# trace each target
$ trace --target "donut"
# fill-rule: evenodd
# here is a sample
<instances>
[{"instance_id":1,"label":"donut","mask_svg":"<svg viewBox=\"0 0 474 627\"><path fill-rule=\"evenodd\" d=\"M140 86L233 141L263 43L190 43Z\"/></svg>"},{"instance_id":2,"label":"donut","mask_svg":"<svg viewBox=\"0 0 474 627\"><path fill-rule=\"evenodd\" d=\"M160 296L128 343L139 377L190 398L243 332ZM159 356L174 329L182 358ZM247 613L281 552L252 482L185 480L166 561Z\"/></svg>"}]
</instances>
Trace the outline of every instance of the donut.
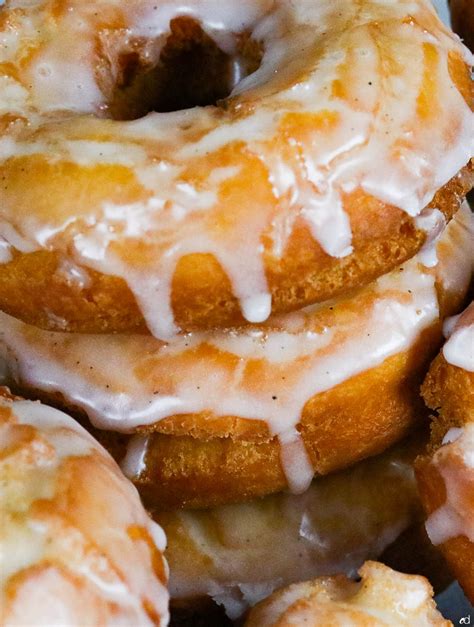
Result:
<instances>
[{"instance_id":1,"label":"donut","mask_svg":"<svg viewBox=\"0 0 474 627\"><path fill-rule=\"evenodd\" d=\"M366 559L379 558L386 548L396 542L403 532L422 519L412 462L426 440L417 436L376 458L359 463L355 467L333 475L315 480L303 495L277 494L242 504L228 505L197 511L151 512L165 532L168 542L165 554L170 567L169 587L172 607L201 607L204 598L210 597L224 607L229 617L235 620L249 608L278 588L305 579L342 573L352 576Z\"/></svg>"},{"instance_id":2,"label":"donut","mask_svg":"<svg viewBox=\"0 0 474 627\"><path fill-rule=\"evenodd\" d=\"M125 479L112 459L87 432L68 416L44 405L12 396L5 387L0 392L0 487L2 576L0 583L1 625L123 625L164 626L168 624L167 567L163 557L165 542L163 531L147 515L133 486Z\"/></svg>"},{"instance_id":3,"label":"donut","mask_svg":"<svg viewBox=\"0 0 474 627\"><path fill-rule=\"evenodd\" d=\"M433 427L433 435L430 450L417 461L417 473L420 495L428 517L426 526L429 537L436 546L440 546L451 569L472 602L474 602L474 474L473 466L474 452L474 302L459 318L449 321L447 331L450 336L441 353L435 360L423 385L423 395L429 407L437 412Z\"/></svg>"},{"instance_id":4,"label":"donut","mask_svg":"<svg viewBox=\"0 0 474 627\"><path fill-rule=\"evenodd\" d=\"M346 297L319 304L299 312L272 318L269 323L233 329L189 334L167 344L146 335L89 335L41 331L4 314L0 315L0 343L10 370L10 383L20 391L71 411L82 410L102 433L94 434L119 459L126 474L135 481L148 507L202 507L254 498L290 487L294 493L305 491L315 474L325 474L381 452L400 439L423 418L425 411L418 389L441 342L440 317L459 310L471 277L473 217L465 207L435 241L404 265ZM117 441L112 432L132 433Z\"/></svg>"},{"instance_id":5,"label":"donut","mask_svg":"<svg viewBox=\"0 0 474 627\"><path fill-rule=\"evenodd\" d=\"M436 607L431 586L424 577L399 573L377 562L368 561L359 570L360 581L355 582L344 576L324 577L306 582L294 584L277 592L254 608L245 623L245 627L290 627L303 624L308 627L317 627L321 625L331 625L331 627L378 627L394 625L406 627L417 625L444 627L452 626L451 621L445 620Z\"/></svg>"},{"instance_id":6,"label":"donut","mask_svg":"<svg viewBox=\"0 0 474 627\"><path fill-rule=\"evenodd\" d=\"M423 525L417 523L401 534L388 548L379 559L381 563L395 570L408 574L412 574L425 577L430 583L434 589L435 594L445 591L448 586L453 583L453 579L446 564L439 551L430 543ZM230 627L241 624L241 619L234 621L227 616L224 605L218 604L209 597L192 599L192 602L171 600L171 624L175 627L187 627L205 625L209 627ZM397 564L406 562L406 551L411 551L410 562L410 570L406 570ZM231 604L227 603L227 607L237 608L234 597ZM349 576L353 577L357 570L353 570ZM391 561L386 561L387 555ZM257 597L252 597L254 603ZM267 594L268 590L261 593Z\"/></svg>"},{"instance_id":7,"label":"donut","mask_svg":"<svg viewBox=\"0 0 474 627\"><path fill-rule=\"evenodd\" d=\"M459 34L467 46L472 50L474 50L474 7L471 0L449 0L450 4L452 25L455 32Z\"/></svg>"},{"instance_id":8,"label":"donut","mask_svg":"<svg viewBox=\"0 0 474 627\"><path fill-rule=\"evenodd\" d=\"M0 11L0 151L0 309L33 325L51 330L87 332L147 332L164 341L184 332L264 322L270 315L290 312L364 286L414 256L431 235L425 229L434 208L450 219L473 184L473 88L470 53L439 20L429 0L387 2L252 0L238 2L147 0L90 2L78 0L6 1Z\"/></svg>"}]
</instances>

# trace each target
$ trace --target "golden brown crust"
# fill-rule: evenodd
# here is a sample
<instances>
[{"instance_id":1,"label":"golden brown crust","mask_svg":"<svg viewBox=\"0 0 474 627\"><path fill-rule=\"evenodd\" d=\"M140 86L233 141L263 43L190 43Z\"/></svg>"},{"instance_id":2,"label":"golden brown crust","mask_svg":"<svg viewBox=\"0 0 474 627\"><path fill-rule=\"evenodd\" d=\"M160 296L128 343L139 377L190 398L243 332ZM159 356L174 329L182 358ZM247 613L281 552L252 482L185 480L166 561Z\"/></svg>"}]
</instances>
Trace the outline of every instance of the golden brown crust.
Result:
<instances>
[{"instance_id":1,"label":"golden brown crust","mask_svg":"<svg viewBox=\"0 0 474 627\"><path fill-rule=\"evenodd\" d=\"M453 30L457 32L471 50L474 50L474 5L472 0L449 0L450 2L451 15Z\"/></svg>"},{"instance_id":2,"label":"golden brown crust","mask_svg":"<svg viewBox=\"0 0 474 627\"><path fill-rule=\"evenodd\" d=\"M430 409L439 413L439 419L433 425L435 435L440 431L445 432L452 426L460 426L473 419L474 403L474 374L448 363L442 354L436 357L432 364L421 389L423 398ZM437 437L437 441L441 438Z\"/></svg>"},{"instance_id":3,"label":"golden brown crust","mask_svg":"<svg viewBox=\"0 0 474 627\"><path fill-rule=\"evenodd\" d=\"M318 302L367 284L415 255L424 242L425 234L415 228L413 220L401 211L386 205L359 191L347 196L345 202L353 233L354 254L341 259L328 256L303 227L296 228L281 261L270 254L268 241L265 256L266 274L273 300L273 313L292 311L313 302ZM0 265L0 309L33 325L49 329L76 332L104 332L147 331L143 318L132 294L122 279L88 270L90 281L85 288L72 284L60 270L61 257L58 252L41 251L25 254L15 253L11 262ZM184 330L238 325L244 322L228 278L213 255L193 254L182 258L175 271L172 289L172 305L177 324ZM439 191L430 205L439 208L449 220L454 215L466 193L472 186L474 167L469 163L464 170ZM39 195L55 197L58 181L46 171L39 171L29 185L31 198ZM73 171L68 173L70 186L76 178L78 188L85 184L79 174ZM4 172L13 187L15 178L25 176L20 172Z\"/></svg>"}]
</instances>

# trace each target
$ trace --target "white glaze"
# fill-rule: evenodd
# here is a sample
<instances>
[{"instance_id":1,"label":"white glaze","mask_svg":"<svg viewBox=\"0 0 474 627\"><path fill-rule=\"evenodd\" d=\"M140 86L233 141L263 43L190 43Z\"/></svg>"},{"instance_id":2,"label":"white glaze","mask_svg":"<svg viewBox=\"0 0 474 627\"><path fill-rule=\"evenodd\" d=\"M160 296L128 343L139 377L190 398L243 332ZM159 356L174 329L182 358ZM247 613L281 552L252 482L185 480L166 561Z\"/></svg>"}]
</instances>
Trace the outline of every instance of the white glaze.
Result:
<instances>
[{"instance_id":1,"label":"white glaze","mask_svg":"<svg viewBox=\"0 0 474 627\"><path fill-rule=\"evenodd\" d=\"M423 246L419 252L419 258L421 262L428 267L435 267L438 261L437 256L437 243L446 225L446 220L444 216L437 208L422 211L420 215L416 217L415 222L417 228L426 232L426 240Z\"/></svg>"},{"instance_id":2,"label":"white glaze","mask_svg":"<svg viewBox=\"0 0 474 627\"><path fill-rule=\"evenodd\" d=\"M281 461L287 478L289 490L294 494L302 494L308 489L314 476L314 470L301 435L295 427L294 429L283 432L279 437L279 442L281 449Z\"/></svg>"},{"instance_id":3,"label":"white glaze","mask_svg":"<svg viewBox=\"0 0 474 627\"><path fill-rule=\"evenodd\" d=\"M454 427L450 429L449 429L447 433L445 435L442 441L443 445L451 443L455 441L461 437L463 433L463 429Z\"/></svg>"},{"instance_id":4,"label":"white glaze","mask_svg":"<svg viewBox=\"0 0 474 627\"><path fill-rule=\"evenodd\" d=\"M462 314L456 314L458 315L451 316L445 319L443 323L443 334L446 340L451 336L454 331L459 320Z\"/></svg>"},{"instance_id":5,"label":"white glaze","mask_svg":"<svg viewBox=\"0 0 474 627\"><path fill-rule=\"evenodd\" d=\"M4 625L58 625L101 624L109 626L127 624L166 625L168 616L168 592L152 567L153 551L163 552L166 543L163 531L151 521L141 505L136 489L124 478L108 453L81 427L65 414L41 404L27 401L12 401L0 398L0 504L2 512L0 587L0 603ZM144 535L137 538L129 534L134 528ZM148 613L150 609L158 616L156 623Z\"/></svg>"},{"instance_id":6,"label":"white glaze","mask_svg":"<svg viewBox=\"0 0 474 627\"><path fill-rule=\"evenodd\" d=\"M459 297L469 285L472 252L470 231L465 224L473 221L472 215L466 208L447 227L438 245L440 261L436 269L426 268L415 258L350 298L311 307L295 313L273 318L269 324L232 330L196 333L178 337L168 345L147 336L104 336L52 333L33 328L4 314L0 314L0 344L14 380L47 392L60 392L68 403L83 408L97 427L114 431L132 432L139 426L152 424L170 416L189 413L210 412L215 416L233 416L264 421L283 445L282 457L289 482L295 491L303 491L311 480L312 469L298 439L297 427L305 404L311 398L409 348L424 330L439 318L436 280L442 285L446 267L455 262L470 269L458 274L463 280L452 288ZM124 468L130 477L139 475L143 450L132 441ZM324 322L328 314L332 323Z\"/></svg>"},{"instance_id":7,"label":"white glaze","mask_svg":"<svg viewBox=\"0 0 474 627\"><path fill-rule=\"evenodd\" d=\"M67 162L86 168L105 164L132 170L137 179L136 198L126 203L120 198L69 198L67 188L53 215L35 201L0 195L0 234L14 247L24 252L42 248L68 250L77 264L124 278L133 292L151 331L157 338L168 339L178 332L170 303L172 277L179 259L190 253L210 253L219 261L230 279L244 315L251 323L265 320L272 311L262 256L262 235L270 237L273 253L281 256L298 220L306 222L314 238L328 254L341 258L352 251L351 225L344 207L344 194L360 189L417 217L436 192L473 157L473 114L450 79L447 60L452 51L473 62L466 48L438 21L429 0L311 2L190 0L186 2L137 0L128 11L126 2L102 1L100 13L87 3L69 0L57 23L50 19L51 1L28 3L12 0L5 4L10 17L0 34L7 87L1 91L0 108L28 117L30 130L19 133L15 124L0 139L0 154L5 168L21 156L40 159L44 156L58 167ZM107 96L97 83L94 47L98 14L101 20L100 38L110 61L111 84L117 78L117 54L141 37L150 42L142 51L145 58L156 61L167 36L170 20L180 14L197 18L207 33L240 64L234 33L249 31L254 39L262 42L265 50L260 69L236 83L230 114L210 107L150 116L136 122L122 123L91 119L82 114L107 115ZM221 179L213 177L217 165L206 166L208 158L220 150L235 154ZM15 77L6 64L18 65L26 41L39 44L39 50ZM311 133L284 127L300 112L316 116ZM153 251L146 262L128 254L137 241L143 241ZM247 200L225 201L227 189L247 185ZM230 230L216 226L238 212ZM430 111L420 112L420 98L430 101ZM245 155L253 159L242 182ZM114 30L116 22L125 23L128 28ZM269 194L262 198L262 180ZM74 116L64 121L65 109ZM395 59L396 69L386 70Z\"/></svg>"},{"instance_id":8,"label":"white glaze","mask_svg":"<svg viewBox=\"0 0 474 627\"><path fill-rule=\"evenodd\" d=\"M470 422L461 428L451 429L448 433L443 444L436 452L432 462L440 474L444 482L446 490L446 502L431 514L426 523L426 528L431 541L436 545L441 544L450 539L460 536L464 536L474 543L474 518L470 509L467 504L474 479L474 423Z\"/></svg>"},{"instance_id":9,"label":"white glaze","mask_svg":"<svg viewBox=\"0 0 474 627\"><path fill-rule=\"evenodd\" d=\"M445 333L449 338L443 348L443 354L447 362L470 372L474 372L474 303L471 304L464 313L447 321L444 327Z\"/></svg>"},{"instance_id":10,"label":"white glaze","mask_svg":"<svg viewBox=\"0 0 474 627\"><path fill-rule=\"evenodd\" d=\"M149 436L138 434L133 436L132 436L127 446L127 450L125 456L120 462L120 466L124 474L132 480L140 477L140 476L146 467L145 463L148 445Z\"/></svg>"},{"instance_id":11,"label":"white glaze","mask_svg":"<svg viewBox=\"0 0 474 627\"><path fill-rule=\"evenodd\" d=\"M0 238L0 263L8 263L12 258L12 247L7 241L2 238Z\"/></svg>"},{"instance_id":12,"label":"white glaze","mask_svg":"<svg viewBox=\"0 0 474 627\"><path fill-rule=\"evenodd\" d=\"M474 269L474 253L472 243L474 240L474 221L472 218L472 212L467 202L464 202L456 216L458 235L445 245L442 238L437 241L437 256L443 255L443 262L436 267L439 279L445 287L448 293L455 294L464 298L465 294L463 287L471 282ZM444 251L447 245L449 250Z\"/></svg>"}]
</instances>

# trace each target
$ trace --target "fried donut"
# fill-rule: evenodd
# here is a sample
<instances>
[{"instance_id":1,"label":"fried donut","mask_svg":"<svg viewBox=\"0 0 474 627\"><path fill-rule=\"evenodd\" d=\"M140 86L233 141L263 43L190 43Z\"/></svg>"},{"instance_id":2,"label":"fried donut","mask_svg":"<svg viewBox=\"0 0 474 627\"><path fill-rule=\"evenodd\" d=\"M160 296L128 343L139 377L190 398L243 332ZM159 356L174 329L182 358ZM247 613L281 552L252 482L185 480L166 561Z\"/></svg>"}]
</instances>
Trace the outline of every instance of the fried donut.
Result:
<instances>
[{"instance_id":1,"label":"fried donut","mask_svg":"<svg viewBox=\"0 0 474 627\"><path fill-rule=\"evenodd\" d=\"M451 12L451 16L453 28L461 37L469 48L474 51L474 5L472 0L449 0Z\"/></svg>"},{"instance_id":2,"label":"fried donut","mask_svg":"<svg viewBox=\"0 0 474 627\"><path fill-rule=\"evenodd\" d=\"M170 568L170 592L172 606L197 607L207 595L223 606L233 620L243 614L247 609L279 587L304 579L344 572L352 576L366 559L378 558L406 529L422 517L412 465L413 460L424 444L420 438L415 438L376 458L365 461L346 471L314 481L308 491L298 496L286 494L274 495L245 504L227 505L208 510L154 513L154 517L164 529L168 540L166 555Z\"/></svg>"},{"instance_id":3,"label":"fried donut","mask_svg":"<svg viewBox=\"0 0 474 627\"><path fill-rule=\"evenodd\" d=\"M272 313L285 313L363 286L414 256L426 240L424 210L438 209L449 219L472 184L473 92L468 51L439 20L429 0L402 0L386 3L320 0L316 3L279 0L245 0L237 2L150 0L93 2L46 0L30 3L7 0L0 10L0 37L4 42L0 58L0 227L2 262L0 266L0 309L29 323L46 329L89 332L150 331L158 339L169 340L176 332L262 322Z\"/></svg>"},{"instance_id":4,"label":"fried donut","mask_svg":"<svg viewBox=\"0 0 474 627\"><path fill-rule=\"evenodd\" d=\"M440 546L451 568L470 600L474 603L474 302L462 316L448 325L448 332L454 330L442 352L434 362L423 386L423 395L429 407L439 413L434 423L431 449L417 462L417 474L421 498L428 516L426 526L429 537L434 544Z\"/></svg>"},{"instance_id":5,"label":"fried donut","mask_svg":"<svg viewBox=\"0 0 474 627\"><path fill-rule=\"evenodd\" d=\"M453 626L451 622L444 619L437 609L433 597L433 591L427 579L421 576L407 575L395 571L382 564L368 561L360 568L359 573L361 580L357 582L351 580L344 576L324 577L308 582L294 584L275 593L252 610L244 627L290 627L303 624L307 627L318 627L322 625L331 625L331 627L378 627L394 625L398 627L428 626L445 627Z\"/></svg>"},{"instance_id":6,"label":"fried donut","mask_svg":"<svg viewBox=\"0 0 474 627\"><path fill-rule=\"evenodd\" d=\"M132 485L125 479L112 459L85 430L67 416L52 408L11 396L4 387L0 391L0 499L1 521L0 547L2 558L0 591L1 625L121 625L168 625L167 567L163 557L165 542L163 531L146 514Z\"/></svg>"},{"instance_id":7,"label":"fried donut","mask_svg":"<svg viewBox=\"0 0 474 627\"><path fill-rule=\"evenodd\" d=\"M202 507L260 496L289 487L295 492L305 491L315 474L325 474L382 451L401 438L423 417L424 408L418 389L441 340L440 316L459 310L471 277L473 218L467 207L449 224L440 237L414 259L370 285L344 298L272 319L268 324L231 330L189 334L168 345L145 335L94 336L41 331L2 313L0 338L15 384L34 398L42 393L49 402L58 402L72 411L79 406L99 429L138 434L130 440L122 468L135 482L149 506L171 507ZM420 262L433 264L436 249L439 257L438 265L428 268ZM117 459L123 453L112 444Z\"/></svg>"}]
</instances>

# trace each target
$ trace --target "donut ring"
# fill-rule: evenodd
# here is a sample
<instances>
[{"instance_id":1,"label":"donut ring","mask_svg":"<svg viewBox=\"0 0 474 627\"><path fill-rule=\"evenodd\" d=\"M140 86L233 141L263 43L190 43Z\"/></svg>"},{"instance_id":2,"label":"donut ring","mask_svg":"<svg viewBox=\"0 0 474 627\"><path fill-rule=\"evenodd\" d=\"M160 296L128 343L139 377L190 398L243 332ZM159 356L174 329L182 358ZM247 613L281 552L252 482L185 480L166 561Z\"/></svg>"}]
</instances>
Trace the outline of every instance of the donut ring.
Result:
<instances>
[{"instance_id":1,"label":"donut ring","mask_svg":"<svg viewBox=\"0 0 474 627\"><path fill-rule=\"evenodd\" d=\"M347 470L313 482L307 492L297 496L281 493L246 503L195 511L155 512L154 517L165 531L168 541L165 555L170 566L170 593L172 607L197 607L205 597L210 597L225 607L228 616L233 619L240 617L247 609L279 587L304 579L341 573L354 574L366 558L378 558L386 548L394 543L407 528L422 519L412 464L422 445L419 436L374 459L366 460Z\"/></svg>"},{"instance_id":2,"label":"donut ring","mask_svg":"<svg viewBox=\"0 0 474 627\"><path fill-rule=\"evenodd\" d=\"M163 557L165 542L164 533L146 514L132 485L124 479L115 463L90 435L69 417L49 407L11 396L5 388L0 388L0 469L2 528L0 541L2 556L2 579L0 589L0 605L2 609L2 625L99 625L117 624L166 626L168 621L167 567Z\"/></svg>"},{"instance_id":3,"label":"donut ring","mask_svg":"<svg viewBox=\"0 0 474 627\"><path fill-rule=\"evenodd\" d=\"M429 536L433 543L440 546L451 569L472 602L474 601L474 473L472 461L474 453L474 304L470 305L459 321L457 327L440 355L434 361L423 387L423 395L429 407L438 411L439 417L434 421L432 442L429 452L417 461L417 473L420 495L428 517L426 525Z\"/></svg>"},{"instance_id":4,"label":"donut ring","mask_svg":"<svg viewBox=\"0 0 474 627\"><path fill-rule=\"evenodd\" d=\"M395 4L319 1L316 5L282 0L223 2L217 13L214 0L188 4L139 0L133 3L105 1L99 7L77 0L24 3L8 0L0 11L0 35L6 42L0 61L0 229L3 262L0 266L0 308L24 321L47 329L88 332L149 331L159 339L169 339L179 331L262 322L272 313L288 312L362 286L413 256L427 239L423 220L416 219L426 207L437 207L449 220L472 183L472 123L473 89L468 52L439 21L429 0L401 0ZM186 103L169 103L168 95L194 89L195 76L174 90L182 66L196 57L199 94ZM229 77L229 98L212 87ZM218 104L172 112L175 107L207 104L209 98ZM154 94L154 102L143 102L146 94Z\"/></svg>"},{"instance_id":5,"label":"donut ring","mask_svg":"<svg viewBox=\"0 0 474 627\"><path fill-rule=\"evenodd\" d=\"M433 590L427 579L421 576L407 575L397 572L380 563L368 561L359 570L360 582L355 582L342 575L334 577L322 577L313 581L294 584L275 593L252 610L244 627L290 627L303 624L308 627L316 627L320 625L331 625L331 627L344 627L349 624L355 627L381 627L395 624L404 627L419 625L442 627L449 627L453 624L444 618L437 609L433 596Z\"/></svg>"},{"instance_id":6,"label":"donut ring","mask_svg":"<svg viewBox=\"0 0 474 627\"><path fill-rule=\"evenodd\" d=\"M392 273L350 296L273 320L268 325L186 336L168 345L147 336L93 336L44 332L2 314L3 345L13 378L25 393L85 412L99 429L135 433L121 467L135 482L149 506L173 507L202 507L256 497L289 487L296 492L305 491L315 474L325 474L382 451L401 438L425 415L418 388L441 339L440 317L460 308L471 277L473 218L467 208L449 224L438 243ZM429 261L437 248L439 264L429 269L419 261ZM123 456L123 448L106 438L117 460Z\"/></svg>"},{"instance_id":7,"label":"donut ring","mask_svg":"<svg viewBox=\"0 0 474 627\"><path fill-rule=\"evenodd\" d=\"M474 50L474 7L471 0L449 0L453 30L459 34L467 46L472 50Z\"/></svg>"}]
</instances>

